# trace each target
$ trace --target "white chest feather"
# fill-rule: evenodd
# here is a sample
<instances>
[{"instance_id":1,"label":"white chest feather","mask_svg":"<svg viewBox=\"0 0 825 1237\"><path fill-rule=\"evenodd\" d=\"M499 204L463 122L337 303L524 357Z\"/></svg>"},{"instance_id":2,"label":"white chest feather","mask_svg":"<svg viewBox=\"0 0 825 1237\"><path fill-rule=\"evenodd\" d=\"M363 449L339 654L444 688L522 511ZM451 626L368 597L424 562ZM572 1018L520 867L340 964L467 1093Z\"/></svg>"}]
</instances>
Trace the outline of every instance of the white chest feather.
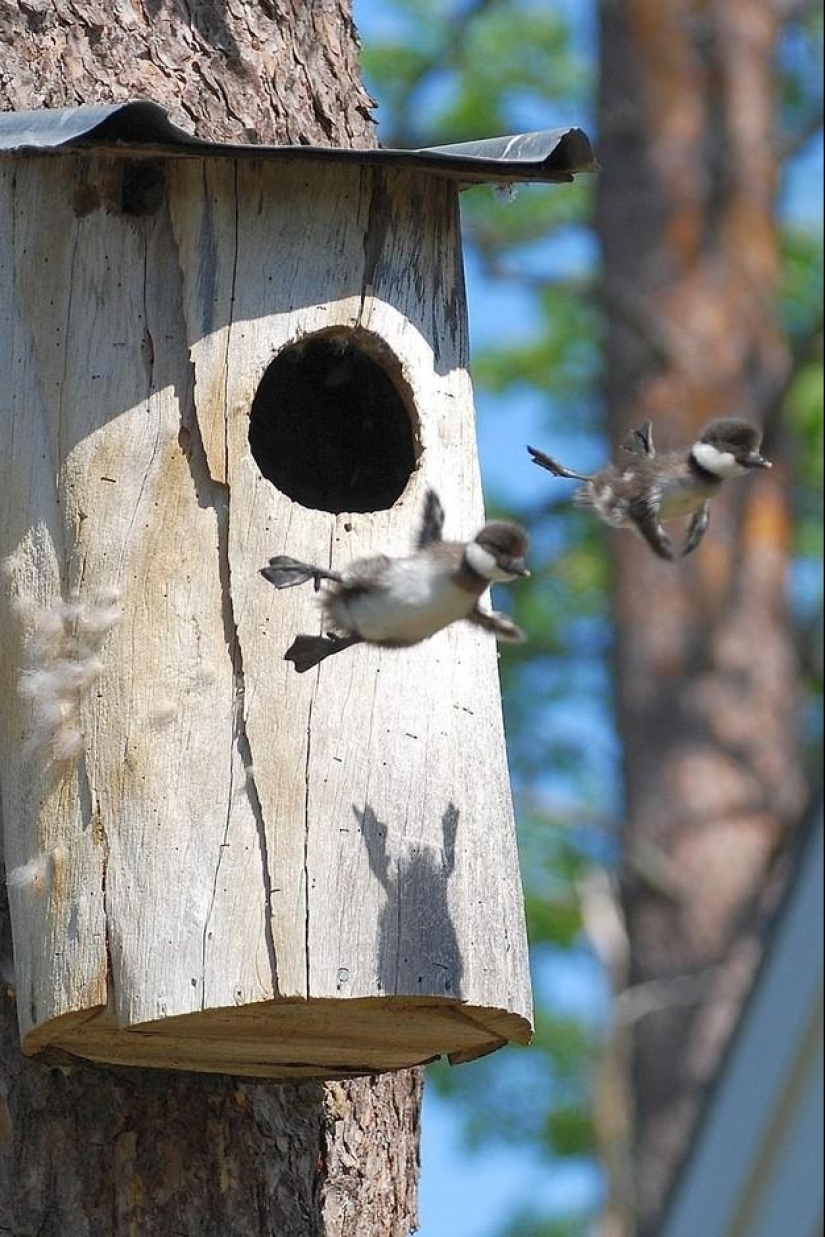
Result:
<instances>
[{"instance_id":1,"label":"white chest feather","mask_svg":"<svg viewBox=\"0 0 825 1237\"><path fill-rule=\"evenodd\" d=\"M690 476L685 476L667 481L661 486L659 494L659 518L664 522L691 515L699 509L709 496L709 489Z\"/></svg>"},{"instance_id":2,"label":"white chest feather","mask_svg":"<svg viewBox=\"0 0 825 1237\"><path fill-rule=\"evenodd\" d=\"M454 621L466 617L475 604L475 596L457 587L453 582L448 566L429 559L414 557L393 561L384 576L380 588L340 595L331 600L330 609L337 622L345 629L356 632L365 639L377 643L402 646L416 643L432 635Z\"/></svg>"}]
</instances>

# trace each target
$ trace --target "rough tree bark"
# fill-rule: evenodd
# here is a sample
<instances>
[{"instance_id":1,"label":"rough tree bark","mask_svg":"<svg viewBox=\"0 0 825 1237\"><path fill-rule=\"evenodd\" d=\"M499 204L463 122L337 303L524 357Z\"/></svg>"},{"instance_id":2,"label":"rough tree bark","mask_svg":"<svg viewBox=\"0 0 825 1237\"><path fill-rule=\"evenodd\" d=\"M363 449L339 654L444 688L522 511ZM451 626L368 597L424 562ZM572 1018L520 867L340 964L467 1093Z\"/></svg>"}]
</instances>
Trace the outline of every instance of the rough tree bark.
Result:
<instances>
[{"instance_id":1,"label":"rough tree bark","mask_svg":"<svg viewBox=\"0 0 825 1237\"><path fill-rule=\"evenodd\" d=\"M622 1005L632 1019L632 1085L635 1107L635 1207L639 1236L650 1235L692 1130L705 1083L713 1074L759 959L767 874L803 799L796 721L795 654L784 598L790 534L786 474L776 420L791 361L777 325L778 245L774 211L778 169L773 137L775 87L772 67L781 18L768 0L601 0L600 162L598 221L604 249L604 302L607 323L605 385L613 443L650 416L661 446L688 445L701 425L718 415L741 415L768 426L767 450L779 465L756 480L737 482L714 505L710 530L698 553L676 566L659 561L633 537L613 535L618 718L624 742L627 822L623 900L631 952L630 991Z\"/></svg>"},{"instance_id":2,"label":"rough tree bark","mask_svg":"<svg viewBox=\"0 0 825 1237\"><path fill-rule=\"evenodd\" d=\"M361 83L351 0L251 0L231 6L220 0L195 0L187 5L168 0L114 0L18 0L0 7L0 107L17 110L116 102L144 96L168 108L175 123L215 140L257 143L327 144L365 148L376 144L370 100Z\"/></svg>"},{"instance_id":3,"label":"rough tree bark","mask_svg":"<svg viewBox=\"0 0 825 1237\"><path fill-rule=\"evenodd\" d=\"M415 1228L421 1079L418 1071L344 1083L261 1086L234 1078L91 1068L72 1062L60 1068L20 1057L10 965L11 943L3 887L0 883L0 1232L65 1235L137 1233L301 1237L404 1237ZM375 142L368 97L360 84L356 37L348 0L262 0L231 6L212 0L181 6L168 0L110 5L90 0L28 0L0 7L0 107L20 109L150 97L168 107L173 119L203 136L229 140L370 146Z\"/></svg>"}]
</instances>

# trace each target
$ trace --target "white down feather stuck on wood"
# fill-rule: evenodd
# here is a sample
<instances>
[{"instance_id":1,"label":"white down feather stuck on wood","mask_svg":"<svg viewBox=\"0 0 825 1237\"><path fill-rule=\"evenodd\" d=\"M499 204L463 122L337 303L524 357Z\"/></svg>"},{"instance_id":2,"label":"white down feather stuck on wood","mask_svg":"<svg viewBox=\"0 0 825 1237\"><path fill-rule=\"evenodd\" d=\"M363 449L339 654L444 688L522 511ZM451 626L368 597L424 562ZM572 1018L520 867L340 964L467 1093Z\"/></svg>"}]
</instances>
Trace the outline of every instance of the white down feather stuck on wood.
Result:
<instances>
[{"instance_id":1,"label":"white down feather stuck on wood","mask_svg":"<svg viewBox=\"0 0 825 1237\"><path fill-rule=\"evenodd\" d=\"M412 167L206 153L103 147L47 153L29 148L0 157L0 780L19 1025L25 1053L55 1049L102 1062L271 1076L338 1076L405 1067L443 1054L465 1061L532 1032L528 958L493 637L463 622L406 651L357 646L300 676L282 656L297 633L321 631L313 587L275 591L258 570L279 553L334 568L367 554L409 552L428 487L442 497L448 537L471 537L483 523L470 382L455 178Z\"/></svg>"}]
</instances>

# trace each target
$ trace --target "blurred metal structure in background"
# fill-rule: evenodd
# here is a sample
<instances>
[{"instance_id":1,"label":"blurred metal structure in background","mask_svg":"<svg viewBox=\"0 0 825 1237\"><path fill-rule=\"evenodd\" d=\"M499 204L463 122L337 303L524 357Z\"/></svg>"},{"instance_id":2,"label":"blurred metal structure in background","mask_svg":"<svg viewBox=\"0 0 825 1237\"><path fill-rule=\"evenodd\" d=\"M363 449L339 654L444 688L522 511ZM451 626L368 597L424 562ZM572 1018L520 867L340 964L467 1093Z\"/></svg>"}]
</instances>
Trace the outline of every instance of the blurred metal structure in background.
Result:
<instances>
[{"instance_id":1,"label":"blurred metal structure in background","mask_svg":"<svg viewBox=\"0 0 825 1237\"><path fill-rule=\"evenodd\" d=\"M799 867L758 978L671 1201L660 1237L820 1237L823 1231L823 819L821 809L800 857Z\"/></svg>"}]
</instances>

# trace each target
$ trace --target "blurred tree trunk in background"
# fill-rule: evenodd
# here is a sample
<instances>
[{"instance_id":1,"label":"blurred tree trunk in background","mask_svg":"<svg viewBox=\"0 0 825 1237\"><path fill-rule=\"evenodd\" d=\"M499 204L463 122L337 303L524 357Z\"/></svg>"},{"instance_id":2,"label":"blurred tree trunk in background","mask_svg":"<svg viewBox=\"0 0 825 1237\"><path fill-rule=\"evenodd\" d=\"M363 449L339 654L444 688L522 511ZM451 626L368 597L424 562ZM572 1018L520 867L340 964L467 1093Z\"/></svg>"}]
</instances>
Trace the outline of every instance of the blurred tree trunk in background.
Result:
<instances>
[{"instance_id":1,"label":"blurred tree trunk in background","mask_svg":"<svg viewBox=\"0 0 825 1237\"><path fill-rule=\"evenodd\" d=\"M227 1077L99 1068L66 1060L57 1069L19 1052L10 963L11 948L4 880L0 879L0 1231L99 1237L177 1233L205 1237L363 1237L404 1237L416 1227L421 1071L342 1083L262 1084ZM350 0L269 0L228 6L218 0L181 5L162 0L121 7L93 0L21 0L0 5L0 108L18 110L150 97L170 109L173 119L208 139L374 146L370 100L361 86Z\"/></svg>"},{"instance_id":2,"label":"blurred tree trunk in background","mask_svg":"<svg viewBox=\"0 0 825 1237\"><path fill-rule=\"evenodd\" d=\"M710 530L698 553L677 564L662 563L636 537L613 535L618 722L624 745L626 788L623 900L630 949L629 986L618 1007L630 1040L635 1211L639 1237L651 1237L676 1168L685 1153L707 1081L713 1076L761 956L760 932L767 916L772 862L803 806L795 649L784 597L790 547L790 516L778 412L792 373L792 359L777 326L779 250L775 213L777 187L775 53L785 2L766 0L602 0L598 225L604 252L605 388L613 446L634 426L651 417L658 447L688 446L706 421L721 415L741 415L767 427L766 453L777 462L772 472L733 482L713 506Z\"/></svg>"}]
</instances>

